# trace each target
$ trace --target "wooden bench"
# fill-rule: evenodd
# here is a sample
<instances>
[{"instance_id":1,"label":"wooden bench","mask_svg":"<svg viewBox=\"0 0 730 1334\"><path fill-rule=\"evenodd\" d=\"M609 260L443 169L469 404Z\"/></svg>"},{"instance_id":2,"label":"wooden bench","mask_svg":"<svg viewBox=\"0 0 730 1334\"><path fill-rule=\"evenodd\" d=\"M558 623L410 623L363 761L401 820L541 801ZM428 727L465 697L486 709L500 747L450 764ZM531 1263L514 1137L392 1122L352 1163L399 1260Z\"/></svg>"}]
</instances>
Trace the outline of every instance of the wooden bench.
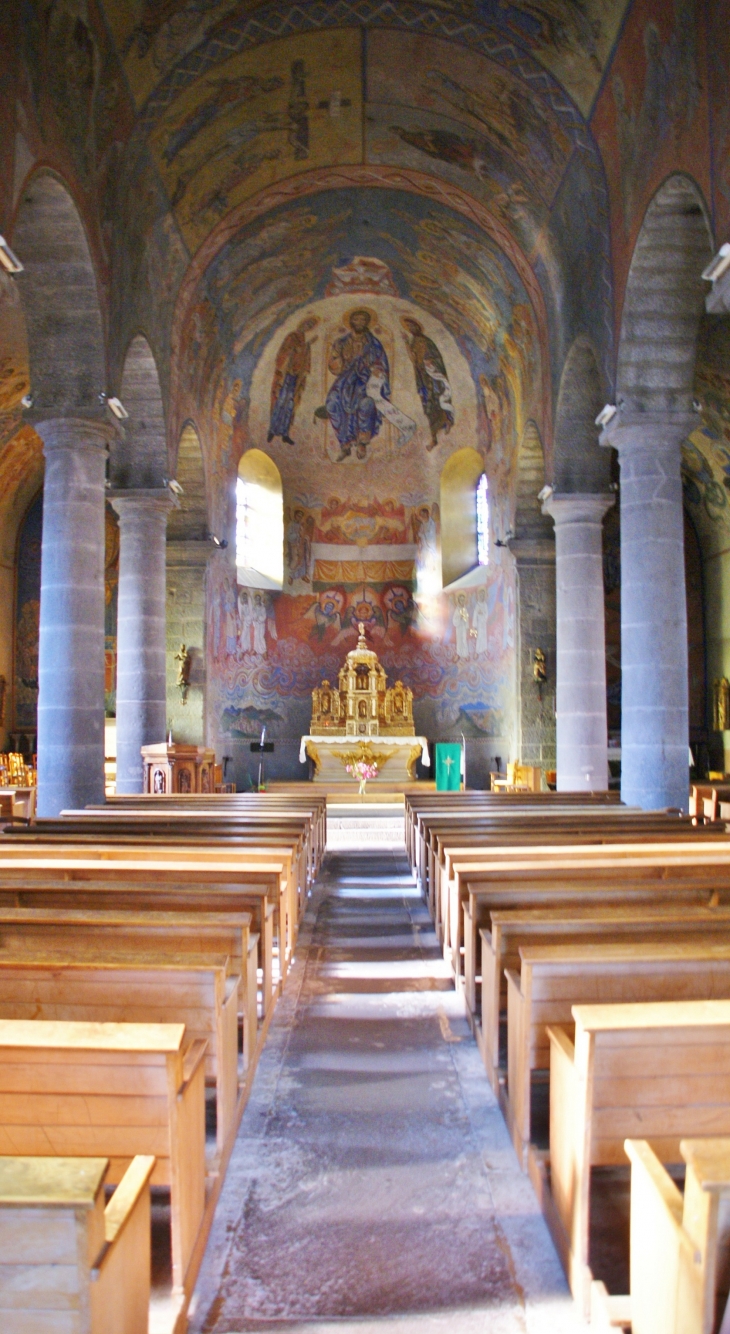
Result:
<instances>
[{"instance_id":1,"label":"wooden bench","mask_svg":"<svg viewBox=\"0 0 730 1334\"><path fill-rule=\"evenodd\" d=\"M490 927L479 931L481 946L481 982L479 999L473 973L467 972L474 985L474 1003L471 1008L472 1021L490 1082L497 1089L501 1064L499 1035L502 1014L506 1015L506 971L520 969L520 947L530 945L628 941L642 942L682 940L689 936L708 940L730 937L730 903L713 907L685 902L683 895L678 902L662 900L653 892L645 901L616 903L608 907L602 902L593 905L577 904L568 906L497 910L488 913ZM472 933L466 932L467 945ZM470 961L467 955L466 964L470 970Z\"/></svg>"},{"instance_id":2,"label":"wooden bench","mask_svg":"<svg viewBox=\"0 0 730 1334\"><path fill-rule=\"evenodd\" d=\"M267 1015L276 992L273 964L273 937L280 932L281 910L281 878L277 865L259 865L253 871L239 865L173 860L97 860L89 858L0 858L0 906L115 908L172 911L251 911L260 937L260 961L263 972L263 1010ZM285 975L285 964L279 959L280 974Z\"/></svg>"},{"instance_id":3,"label":"wooden bench","mask_svg":"<svg viewBox=\"0 0 730 1334\"><path fill-rule=\"evenodd\" d=\"M423 887L435 905L439 904L442 878L448 886L450 864L452 860L474 858L496 846L519 846L559 841L588 842L602 832L624 835L624 841L630 842L636 833L643 838L653 831L657 840L663 837L706 837L714 832L711 826L697 827L686 817L619 807L574 807L560 807L549 811L527 812L513 811L504 816L479 814L468 818L460 817L425 821L422 829L426 859L426 883Z\"/></svg>"},{"instance_id":4,"label":"wooden bench","mask_svg":"<svg viewBox=\"0 0 730 1334\"><path fill-rule=\"evenodd\" d=\"M680 881L721 885L730 870L730 840L712 840L623 843L610 842L599 845L536 846L494 849L494 858L484 857L478 861L454 862L452 870L453 880L451 921L450 958L458 986L463 981L462 948L472 950L472 958L476 958L478 925L472 918L468 925L473 934L470 946L464 946L465 908L471 892L497 884L533 888L567 886L576 882L600 887L615 900L617 887L625 880Z\"/></svg>"},{"instance_id":5,"label":"wooden bench","mask_svg":"<svg viewBox=\"0 0 730 1334\"><path fill-rule=\"evenodd\" d=\"M102 1156L110 1158L109 1181L119 1183L132 1158L141 1153L156 1157L151 1183L170 1187L173 1286L182 1288L201 1225L205 1200L204 1041L187 1042L183 1024L156 1025L0 1020L0 1153L23 1156Z\"/></svg>"},{"instance_id":6,"label":"wooden bench","mask_svg":"<svg viewBox=\"0 0 730 1334\"><path fill-rule=\"evenodd\" d=\"M588 1316L592 1275L589 1266L590 1187L592 1167L620 1165L626 1161L625 1138L647 1137L662 1163L679 1163L682 1138L730 1135L730 1001L714 1000L574 1006L575 1041L560 1027L550 1027L550 1188L542 1195L545 1211L574 1295Z\"/></svg>"},{"instance_id":7,"label":"wooden bench","mask_svg":"<svg viewBox=\"0 0 730 1334\"><path fill-rule=\"evenodd\" d=\"M492 1040L498 1019L500 995L506 995L502 969L485 978L481 930L489 930L493 913L498 911L548 913L558 909L572 912L584 907L592 912L610 907L612 913L626 909L676 907L682 904L711 908L730 904L730 867L714 867L711 877L701 865L694 876L687 874L684 866L666 866L662 878L657 873L657 867L650 865L631 867L630 876L621 868L614 868L610 875L603 873L588 876L581 870L571 873L565 870L555 876L546 871L526 881L499 880L467 885L468 897L463 916L465 995L476 999L477 979L481 972L482 1036L492 1052L496 1051L496 1039ZM471 1009L467 999L467 1007L473 1026L479 1021L478 1008Z\"/></svg>"},{"instance_id":8,"label":"wooden bench","mask_svg":"<svg viewBox=\"0 0 730 1334\"><path fill-rule=\"evenodd\" d=\"M28 945L23 949L0 950L0 1019L66 1021L137 1024L184 1024L188 1041L201 1040L206 1043L205 1073L216 1094L216 1135L219 1154L223 1155L235 1135L239 1088L238 1067L238 1019L240 976L230 974L226 957L186 955L151 959L148 953L100 951L80 942L61 950Z\"/></svg>"},{"instance_id":9,"label":"wooden bench","mask_svg":"<svg viewBox=\"0 0 730 1334\"><path fill-rule=\"evenodd\" d=\"M134 1157L106 1206L104 1186L109 1161L102 1157L0 1157L0 1324L4 1334L148 1334L151 1268L150 1181L155 1157L142 1155Z\"/></svg>"},{"instance_id":10,"label":"wooden bench","mask_svg":"<svg viewBox=\"0 0 730 1334\"><path fill-rule=\"evenodd\" d=\"M604 846L640 849L648 844L657 849L670 845L678 845L689 853L696 846L720 848L730 861L730 840L717 834L708 826L698 829L673 817L623 816L619 821L609 814L597 817L581 815L573 819L560 817L538 830L532 823L519 825L505 833L498 831L490 840L484 837L478 846L456 846L451 842L442 841L439 862L434 861L434 908L437 924L447 955L452 954L456 974L460 977L460 961L455 944L461 941L459 919L465 902L463 884L458 882L462 865L490 867L504 849L504 858L537 857L545 864L558 859L564 850L567 856L575 856L578 848L593 849Z\"/></svg>"},{"instance_id":11,"label":"wooden bench","mask_svg":"<svg viewBox=\"0 0 730 1334\"><path fill-rule=\"evenodd\" d=\"M245 1071L255 1058L258 1030L257 971L258 935L250 931L251 913L181 913L69 908L0 908L0 950L7 955L14 951L41 948L53 950L82 947L102 954L111 950L149 956L153 960L190 953L202 957L228 956L230 974L242 977L240 1012L243 1028L243 1062Z\"/></svg>"},{"instance_id":12,"label":"wooden bench","mask_svg":"<svg viewBox=\"0 0 730 1334\"><path fill-rule=\"evenodd\" d=\"M277 939L281 977L285 978L294 938L294 924L298 914L287 857L268 850L247 850L238 857L234 852L198 846L165 845L154 840L126 846L53 843L44 843L30 847L7 840L0 844L0 883L16 865L29 872L58 865L60 875L80 879L93 877L108 878L112 875L129 880L148 878L154 882L189 879L199 884L214 881L242 885L265 885L276 908L274 925Z\"/></svg>"},{"instance_id":13,"label":"wooden bench","mask_svg":"<svg viewBox=\"0 0 730 1334\"><path fill-rule=\"evenodd\" d=\"M507 1119L515 1147L523 1166L527 1166L531 1135L531 1077L533 1072L550 1070L550 1047L546 1030L559 1024L568 1032L572 1031L572 1006L579 1004L603 1004L673 1000L730 1000L730 934L725 940L708 942L690 940L658 941L588 942L522 946L520 973L508 969L508 1084Z\"/></svg>"}]
</instances>

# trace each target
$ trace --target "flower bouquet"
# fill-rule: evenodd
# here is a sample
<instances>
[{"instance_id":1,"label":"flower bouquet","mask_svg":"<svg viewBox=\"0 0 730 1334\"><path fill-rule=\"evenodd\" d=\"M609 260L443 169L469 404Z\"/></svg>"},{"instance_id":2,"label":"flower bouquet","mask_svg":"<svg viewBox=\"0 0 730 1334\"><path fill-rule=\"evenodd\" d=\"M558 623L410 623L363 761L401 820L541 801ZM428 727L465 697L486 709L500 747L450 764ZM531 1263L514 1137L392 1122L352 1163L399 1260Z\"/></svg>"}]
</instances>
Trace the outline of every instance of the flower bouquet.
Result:
<instances>
[{"instance_id":1,"label":"flower bouquet","mask_svg":"<svg viewBox=\"0 0 730 1334\"><path fill-rule=\"evenodd\" d=\"M379 771L376 763L363 760L358 760L349 763L345 766L346 772L359 781L359 795L365 795L367 779L376 779Z\"/></svg>"}]
</instances>

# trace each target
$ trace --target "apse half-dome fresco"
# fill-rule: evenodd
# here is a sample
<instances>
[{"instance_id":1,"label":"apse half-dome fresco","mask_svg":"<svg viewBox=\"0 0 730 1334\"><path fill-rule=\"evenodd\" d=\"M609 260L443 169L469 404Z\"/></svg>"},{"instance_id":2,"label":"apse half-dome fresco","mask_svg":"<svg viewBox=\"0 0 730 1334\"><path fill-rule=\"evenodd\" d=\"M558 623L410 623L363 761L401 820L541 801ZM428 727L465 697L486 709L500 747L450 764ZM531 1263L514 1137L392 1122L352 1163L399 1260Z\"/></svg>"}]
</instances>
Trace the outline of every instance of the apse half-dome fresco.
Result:
<instances>
[{"instance_id":1,"label":"apse half-dome fresco","mask_svg":"<svg viewBox=\"0 0 730 1334\"><path fill-rule=\"evenodd\" d=\"M730 229L730 122L726 94L730 28L714 0L357 0L309 0L296 4L212 0L11 0L21 39L0 90L0 227L28 263L17 281L0 277L0 473L28 513L42 482L42 449L32 425L60 393L96 412L99 391L120 394L131 413L110 449L113 486L154 486L186 473L185 495L170 523L169 628L192 644L196 666L188 709L170 704L181 738L211 741L241 769L247 742L267 723L286 776L302 776L296 757L315 685L335 674L363 621L390 678L412 687L418 729L434 739L465 735L484 742L483 758L521 754L549 766L554 758L554 695L533 689L531 651L555 652L549 572L554 529L536 499L544 484L602 490L610 483L610 451L598 449L594 410L616 397L627 284L647 211L668 181L682 182L684 208L704 219L700 269ZM702 409L685 450L686 505L708 550L724 552L728 507L723 349L703 327L695 390ZM236 559L239 482L266 474L277 482L280 574L256 584ZM477 563L474 504L481 475L488 500L486 564ZM76 314L60 311L49 256L78 296ZM64 376L54 371L53 318L65 332ZM11 523L2 539L12 567L20 532ZM116 652L110 611L106 651Z\"/></svg>"}]
</instances>

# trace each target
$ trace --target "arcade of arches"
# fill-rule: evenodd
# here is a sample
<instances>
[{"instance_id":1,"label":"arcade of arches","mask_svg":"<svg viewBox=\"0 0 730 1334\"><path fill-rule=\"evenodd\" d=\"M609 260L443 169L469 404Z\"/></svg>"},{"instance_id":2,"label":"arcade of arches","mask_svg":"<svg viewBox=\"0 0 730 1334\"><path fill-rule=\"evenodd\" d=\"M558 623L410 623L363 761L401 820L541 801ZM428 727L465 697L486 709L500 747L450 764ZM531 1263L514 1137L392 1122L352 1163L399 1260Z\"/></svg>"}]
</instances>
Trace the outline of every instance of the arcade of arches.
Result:
<instances>
[{"instance_id":1,"label":"arcade of arches","mask_svg":"<svg viewBox=\"0 0 730 1334\"><path fill-rule=\"evenodd\" d=\"M612 747L611 780L634 805L687 807L689 744L697 773L724 768L729 735L716 727L712 685L730 673L727 619L730 523L726 320L722 287L702 278L730 226L722 5L614 0L398 9L292 11L280 36L280 5L55 0L4 8L0 227L24 270L0 275L0 384L3 744L39 754L39 809L47 813L102 795L104 718L116 718L121 792L140 787L139 744L165 735L213 746L240 789L251 780L249 742L265 724L276 746L270 776L296 780L313 687L334 674L362 619L388 673L413 689L417 731L436 741L466 737L475 784L510 759L556 771L558 789L606 786L606 739ZM281 481L284 585L236 569L236 480L250 450L264 451ZM465 449L487 478L490 502L489 564L470 562L470 495L448 489ZM486 600L488 633L459 641L453 616L464 607L471 626ZM182 640L191 652L190 686L182 707L173 662ZM260 583L262 628L255 639L240 589ZM349 384L346 365L362 347L370 383ZM547 683L535 690L535 650L545 654ZM605 403L619 410L601 432L595 419ZM118 421L104 397L121 399L128 416Z\"/></svg>"},{"instance_id":2,"label":"arcade of arches","mask_svg":"<svg viewBox=\"0 0 730 1334\"><path fill-rule=\"evenodd\" d=\"M240 793L256 779L251 744L267 728L270 779L306 781L299 739L309 731L312 689L336 676L361 622L389 677L412 689L416 731L432 742L466 740L471 787L487 788L490 772L512 760L555 772L559 792L619 788L628 806L687 809L690 777L730 769L730 711L717 706L730 671L730 263L730 101L729 0L302 0L6 0L0 6L0 700L0 749L38 754L38 813L47 817L105 799L105 740L115 722L118 793L142 792L141 746L166 738L210 746ZM485 564L477 558L477 490L489 498ZM186 690L177 687L180 644L188 651Z\"/></svg>"}]
</instances>

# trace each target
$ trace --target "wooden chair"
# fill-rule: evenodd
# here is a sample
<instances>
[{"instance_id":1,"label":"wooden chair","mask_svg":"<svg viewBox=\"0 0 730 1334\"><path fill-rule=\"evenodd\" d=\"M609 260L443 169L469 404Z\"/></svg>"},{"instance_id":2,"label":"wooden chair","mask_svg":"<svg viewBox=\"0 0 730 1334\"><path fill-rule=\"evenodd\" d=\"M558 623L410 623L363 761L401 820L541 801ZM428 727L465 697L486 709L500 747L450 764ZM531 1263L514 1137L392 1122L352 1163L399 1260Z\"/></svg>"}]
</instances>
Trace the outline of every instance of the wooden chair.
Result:
<instances>
[{"instance_id":1,"label":"wooden chair","mask_svg":"<svg viewBox=\"0 0 730 1334\"><path fill-rule=\"evenodd\" d=\"M4 1334L148 1334L151 1258L149 1181L154 1167L154 1156L135 1156L105 1207L104 1186L109 1160L96 1157L0 1157L0 1324Z\"/></svg>"}]
</instances>

